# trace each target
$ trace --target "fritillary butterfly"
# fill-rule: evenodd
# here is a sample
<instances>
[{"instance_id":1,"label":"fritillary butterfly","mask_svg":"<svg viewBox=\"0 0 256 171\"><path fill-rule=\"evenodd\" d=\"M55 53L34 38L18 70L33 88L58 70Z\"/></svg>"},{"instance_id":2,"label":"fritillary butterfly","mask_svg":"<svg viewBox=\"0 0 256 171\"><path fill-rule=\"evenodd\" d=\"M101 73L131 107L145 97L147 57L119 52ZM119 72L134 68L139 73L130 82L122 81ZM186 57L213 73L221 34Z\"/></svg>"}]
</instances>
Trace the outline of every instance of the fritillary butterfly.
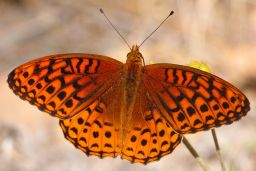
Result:
<instances>
[{"instance_id":1,"label":"fritillary butterfly","mask_svg":"<svg viewBox=\"0 0 256 171\"><path fill-rule=\"evenodd\" d=\"M193 133L228 124L238 120L250 110L249 101L243 93L231 84L216 76L200 70L185 66L170 64L155 64L143 66L142 61L142 56L136 44L127 55L127 60L125 64L111 58L104 56L88 54L68 54L47 56L24 64L15 69L9 74L8 83L16 95L36 106L41 110L60 119L60 125L66 138L78 148L87 154L101 157L112 156L119 156L132 162L146 163L154 161L172 152L182 139L182 134Z\"/></svg>"},{"instance_id":2,"label":"fritillary butterfly","mask_svg":"<svg viewBox=\"0 0 256 171\"><path fill-rule=\"evenodd\" d=\"M102 158L109 156L114 157L118 156L129 161L147 164L147 163L158 160L162 157L172 152L181 141L183 134L193 133L228 124L238 120L250 110L248 99L240 90L224 80L212 74L190 67L172 64L154 64L145 66L143 57L138 48L154 33L173 12L172 10L167 18L138 46L134 44L127 56L126 64L105 56L90 54L67 54L47 56L24 64L13 70L8 77L8 84L15 94L53 116L60 119L59 123L66 138L78 148L88 155L98 156ZM123 39L130 46L105 15L101 8L100 11Z\"/></svg>"}]
</instances>

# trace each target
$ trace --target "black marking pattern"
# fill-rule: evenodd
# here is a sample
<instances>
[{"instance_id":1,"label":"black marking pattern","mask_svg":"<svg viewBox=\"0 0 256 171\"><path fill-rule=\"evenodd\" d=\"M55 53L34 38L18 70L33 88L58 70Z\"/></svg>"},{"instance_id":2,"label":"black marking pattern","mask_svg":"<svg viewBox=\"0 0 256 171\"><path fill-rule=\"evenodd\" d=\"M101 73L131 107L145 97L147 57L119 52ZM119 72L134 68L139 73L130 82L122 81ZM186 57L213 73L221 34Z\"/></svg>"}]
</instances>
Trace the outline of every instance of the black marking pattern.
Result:
<instances>
[{"instance_id":1,"label":"black marking pattern","mask_svg":"<svg viewBox=\"0 0 256 171\"><path fill-rule=\"evenodd\" d=\"M197 70L184 67L158 67L156 69L145 66L142 77L146 90L152 100L149 113L143 115L143 122L151 123L144 127L135 126L127 136L125 147L126 151L124 149L120 150L119 143L116 139L119 129L114 127L113 123L103 119L99 116L104 115L106 103L104 107L99 104L104 104L98 97L107 92L116 81L121 79L121 70L122 64L102 58L102 59L88 55L83 57L75 56L71 57L53 56L29 63L17 68L10 73L7 80L10 87L17 95L35 105L41 110L46 112L53 116L61 117L60 125L66 138L78 148L85 152L88 155L95 155L101 157L122 155L120 156L133 162L140 162L145 164L152 161L160 159L164 155L171 153L180 142L182 137L179 133L192 133L231 123L246 115L250 108L248 99L237 89L228 83L215 76ZM147 126L154 125L154 127Z\"/></svg>"},{"instance_id":2,"label":"black marking pattern","mask_svg":"<svg viewBox=\"0 0 256 171\"><path fill-rule=\"evenodd\" d=\"M92 105L90 105L87 109L70 119L66 120L60 120L59 123L63 131L65 138L69 140L77 148L85 152L88 156L93 155L100 157L100 158L108 156L116 157L120 153L119 144L117 140L117 133L115 129L111 123L105 122L98 117L95 117L102 115L95 109L101 105L103 115L107 113L103 103L99 101L95 101Z\"/></svg>"},{"instance_id":3,"label":"black marking pattern","mask_svg":"<svg viewBox=\"0 0 256 171\"><path fill-rule=\"evenodd\" d=\"M41 110L46 112L53 116L56 116L62 119L69 118L77 113L87 107L85 104L89 105L92 100L96 98L96 94L103 93L111 87L116 81L120 79L120 73L122 64L112 59L105 59L106 57L99 59L93 55L78 54L78 55L69 54L65 55L59 55L46 57L30 62L19 67L14 70L9 74L7 82L14 93L21 97L22 99L27 100L32 104L37 106Z\"/></svg>"},{"instance_id":4,"label":"black marking pattern","mask_svg":"<svg viewBox=\"0 0 256 171\"><path fill-rule=\"evenodd\" d=\"M152 117L150 120L147 116L143 119L148 123L143 127L136 127L131 131L128 130L129 134L127 135L127 139L124 144L124 149L123 149L121 157L128 160L132 162L137 162L146 164L153 161L158 160L162 157L172 152L175 148L180 142L182 138L182 136L176 133L168 124L165 119L161 117L157 109L152 108L151 111L145 111L146 115ZM148 127L149 124L153 127Z\"/></svg>"},{"instance_id":5,"label":"black marking pattern","mask_svg":"<svg viewBox=\"0 0 256 171\"><path fill-rule=\"evenodd\" d=\"M222 125L226 125L238 120L245 115L250 109L249 102L245 95L239 90L229 83L212 74L188 67L169 64L158 65L157 64L146 66L144 73L143 81L150 95L159 108L162 114L176 131L180 133L193 133L204 130L207 130L213 127L218 127Z\"/></svg>"}]
</instances>

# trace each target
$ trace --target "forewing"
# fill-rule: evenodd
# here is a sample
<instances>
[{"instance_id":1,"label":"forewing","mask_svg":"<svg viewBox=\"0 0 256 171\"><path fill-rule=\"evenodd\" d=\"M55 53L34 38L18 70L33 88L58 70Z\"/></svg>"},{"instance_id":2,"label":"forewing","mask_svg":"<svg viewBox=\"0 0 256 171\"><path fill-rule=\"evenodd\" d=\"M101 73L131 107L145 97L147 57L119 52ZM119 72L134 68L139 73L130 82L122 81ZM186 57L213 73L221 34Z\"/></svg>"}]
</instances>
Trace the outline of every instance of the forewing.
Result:
<instances>
[{"instance_id":1,"label":"forewing","mask_svg":"<svg viewBox=\"0 0 256 171\"><path fill-rule=\"evenodd\" d=\"M8 82L9 86L16 95L36 106L41 110L46 112L61 119L65 119L70 118L85 109L101 95L105 92L116 82L121 79L121 71L123 64L116 60L104 56L88 54L65 54L61 55L54 55L41 58L32 61L18 67L11 72L8 77Z\"/></svg>"},{"instance_id":2,"label":"forewing","mask_svg":"<svg viewBox=\"0 0 256 171\"><path fill-rule=\"evenodd\" d=\"M214 75L200 70L189 67L171 64L155 64L146 66L143 71L143 82L154 102L162 115L178 133L194 133L203 130L207 130L213 127L217 127L222 125L229 124L237 120L246 115L246 113L250 110L248 98L238 89L226 81Z\"/></svg>"}]
</instances>

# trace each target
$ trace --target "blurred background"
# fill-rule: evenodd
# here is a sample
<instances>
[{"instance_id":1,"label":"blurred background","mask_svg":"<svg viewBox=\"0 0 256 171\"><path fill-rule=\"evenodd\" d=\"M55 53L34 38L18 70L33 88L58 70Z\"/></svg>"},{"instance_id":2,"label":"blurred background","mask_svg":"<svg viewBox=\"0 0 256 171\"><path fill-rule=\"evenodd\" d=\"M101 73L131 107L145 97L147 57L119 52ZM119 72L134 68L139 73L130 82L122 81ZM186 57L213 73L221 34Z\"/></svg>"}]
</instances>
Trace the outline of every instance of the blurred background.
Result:
<instances>
[{"instance_id":1,"label":"blurred background","mask_svg":"<svg viewBox=\"0 0 256 171\"><path fill-rule=\"evenodd\" d=\"M97 0L78 0L74 1L62 0L47 0L43 1L23 0L0 0L0 120L0 170L5 171L71 171L82 170L95 171L102 170L106 171L131 170L135 171L168 170L182 171L186 170L197 171L201 169L186 148L182 143L177 147L173 153L163 158L159 161L145 166L140 164L131 164L125 160L108 158L102 159L94 157L87 157L64 138L57 119L49 116L28 103L21 100L9 90L6 80L9 72L17 66L35 58L52 54L76 52L102 54L124 62L129 49L109 25L98 9L103 8L105 12L131 45L140 44L147 35L174 9L175 13L140 49L148 65L151 60L155 63L175 63L185 65L195 60L207 62L215 74L235 85L247 95L251 103L251 110L245 118L231 125L218 128L217 132L222 150L224 161L227 166L232 166L232 170L241 171L256 171L256 116L255 112L256 92L256 0L213 0L209 1L201 0L181 1L175 0L164 1L151 0L109 1ZM212 170L220 170L211 135L209 131L186 136Z\"/></svg>"}]
</instances>

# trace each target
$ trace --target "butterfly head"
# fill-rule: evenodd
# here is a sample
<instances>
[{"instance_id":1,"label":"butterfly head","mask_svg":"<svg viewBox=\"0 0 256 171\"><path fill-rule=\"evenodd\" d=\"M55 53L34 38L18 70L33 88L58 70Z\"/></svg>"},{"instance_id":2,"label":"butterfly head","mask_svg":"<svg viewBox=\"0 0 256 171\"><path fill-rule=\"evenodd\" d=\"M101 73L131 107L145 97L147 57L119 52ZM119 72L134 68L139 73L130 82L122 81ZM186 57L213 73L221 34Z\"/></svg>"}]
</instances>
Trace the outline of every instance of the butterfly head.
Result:
<instances>
[{"instance_id":1,"label":"butterfly head","mask_svg":"<svg viewBox=\"0 0 256 171\"><path fill-rule=\"evenodd\" d=\"M130 52L127 54L127 61L125 62L130 63L138 63L142 64L142 61L144 64L144 59L142 55L139 50L139 46L137 45L133 45Z\"/></svg>"}]
</instances>

